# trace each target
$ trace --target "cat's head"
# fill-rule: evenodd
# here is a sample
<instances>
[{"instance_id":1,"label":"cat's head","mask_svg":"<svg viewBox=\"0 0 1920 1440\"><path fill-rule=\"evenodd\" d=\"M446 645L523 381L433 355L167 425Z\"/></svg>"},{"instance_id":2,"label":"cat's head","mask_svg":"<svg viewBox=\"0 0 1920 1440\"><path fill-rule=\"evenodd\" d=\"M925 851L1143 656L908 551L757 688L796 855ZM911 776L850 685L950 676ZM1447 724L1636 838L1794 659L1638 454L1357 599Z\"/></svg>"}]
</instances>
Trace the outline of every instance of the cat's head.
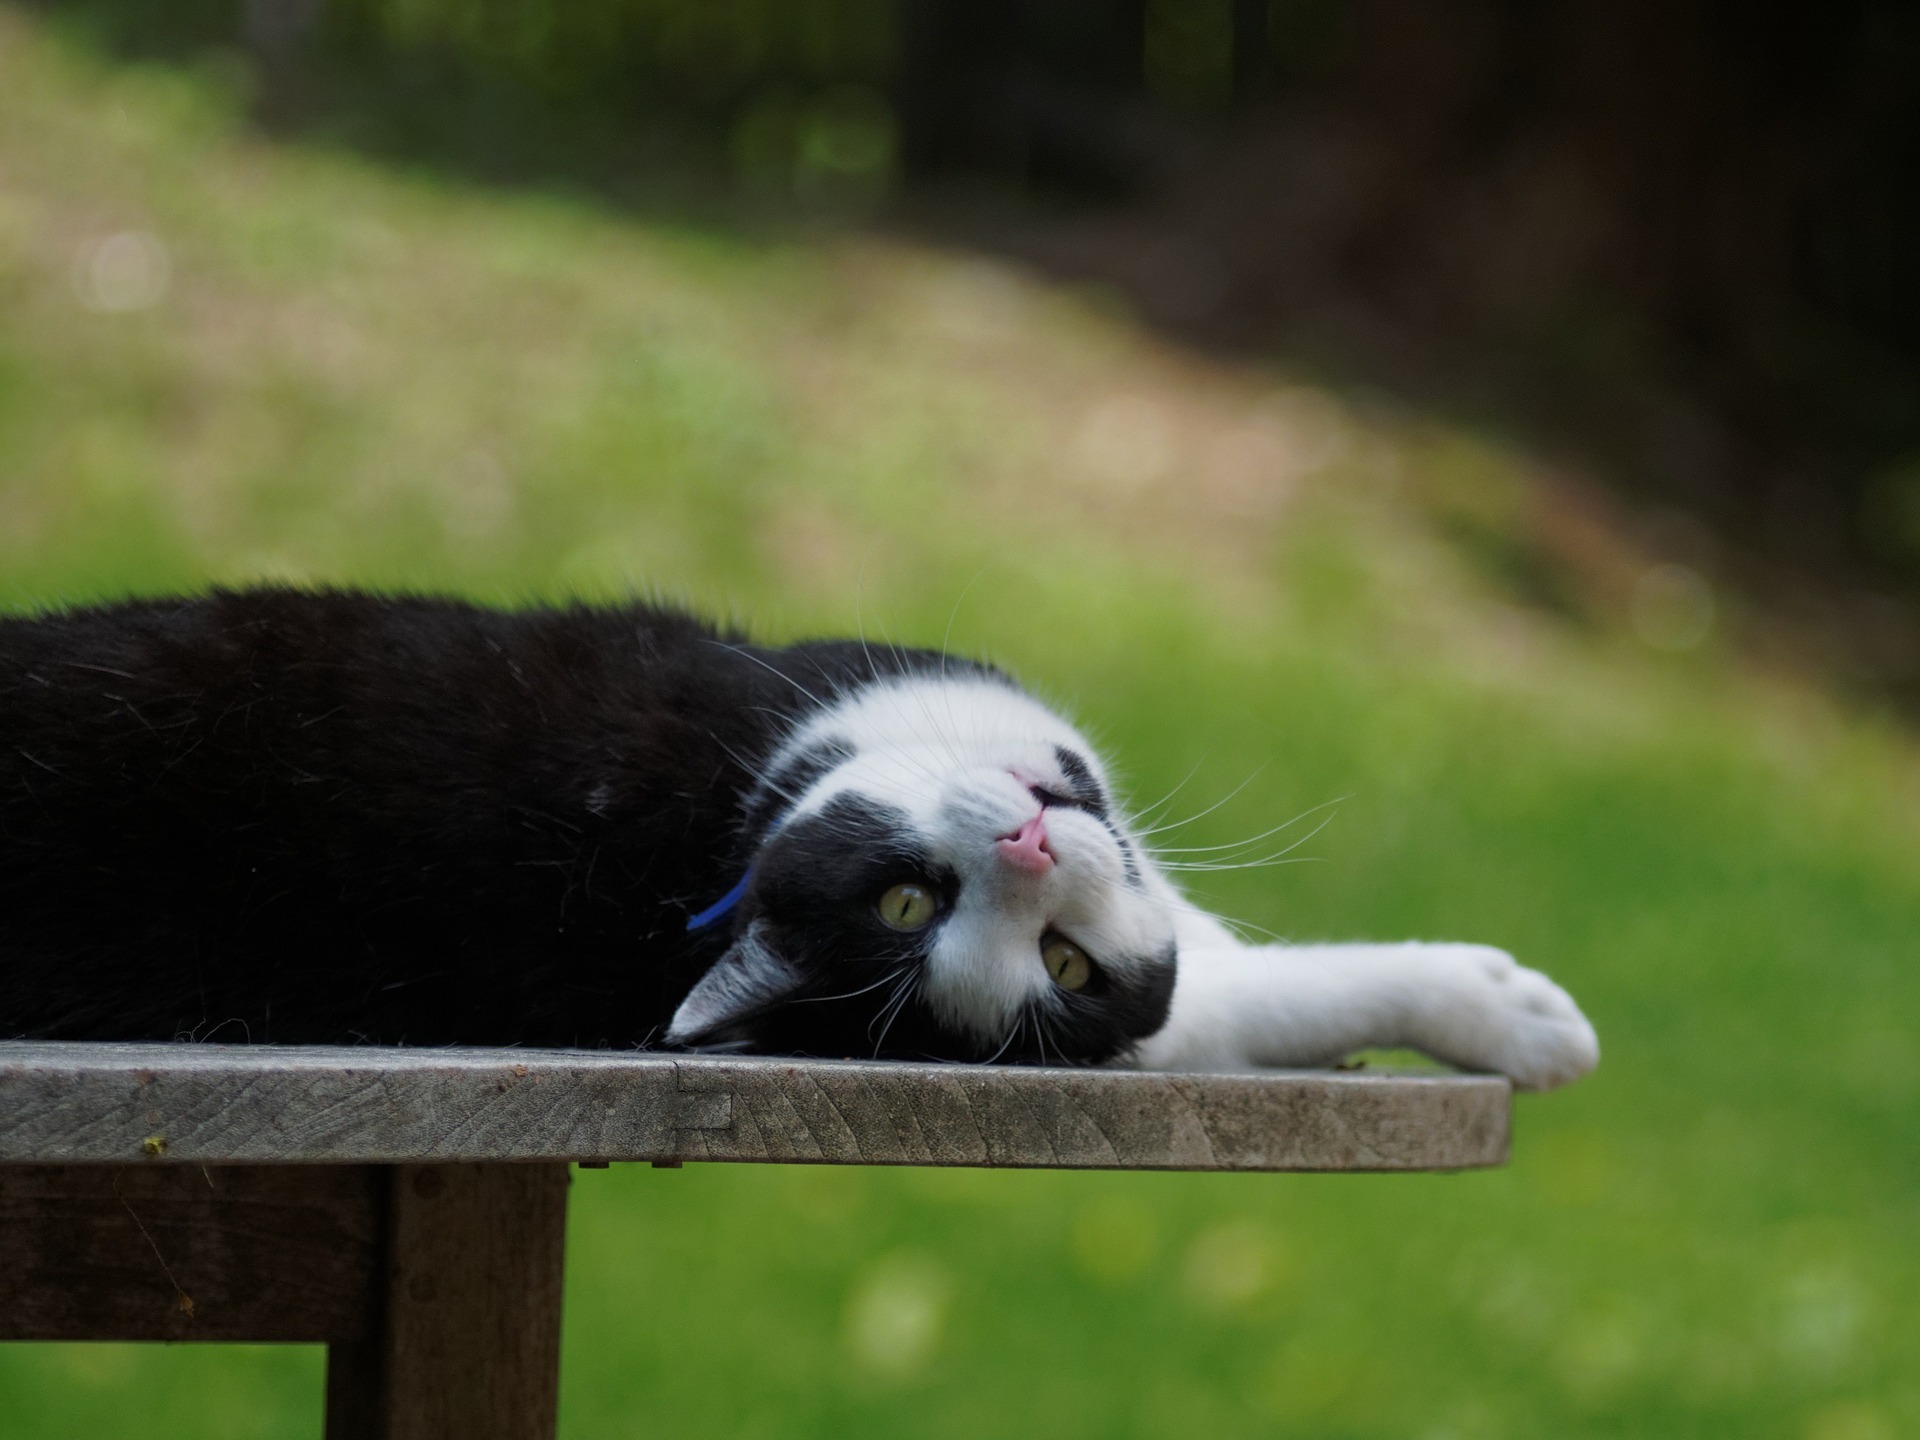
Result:
<instances>
[{"instance_id":1,"label":"cat's head","mask_svg":"<svg viewBox=\"0 0 1920 1440\"><path fill-rule=\"evenodd\" d=\"M818 1055L1087 1063L1114 1058L1165 1022L1177 958L1170 900L1119 816L1098 759L1083 737L1048 709L997 677L972 673L964 678L909 677L868 685L811 717L776 754L748 807L748 823L761 838L737 901L724 918L733 942L681 1004L667 1036L672 1043Z\"/></svg>"}]
</instances>

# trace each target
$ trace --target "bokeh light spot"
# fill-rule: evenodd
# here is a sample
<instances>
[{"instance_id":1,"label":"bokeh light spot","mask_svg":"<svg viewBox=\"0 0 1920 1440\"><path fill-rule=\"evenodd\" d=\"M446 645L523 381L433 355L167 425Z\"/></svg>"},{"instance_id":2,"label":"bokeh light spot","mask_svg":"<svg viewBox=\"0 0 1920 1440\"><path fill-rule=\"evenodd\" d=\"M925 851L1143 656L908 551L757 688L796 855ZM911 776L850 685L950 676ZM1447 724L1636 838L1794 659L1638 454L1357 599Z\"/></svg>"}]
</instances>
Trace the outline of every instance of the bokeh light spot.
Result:
<instances>
[{"instance_id":1,"label":"bokeh light spot","mask_svg":"<svg viewBox=\"0 0 1920 1440\"><path fill-rule=\"evenodd\" d=\"M951 1284L945 1271L932 1260L918 1255L893 1255L877 1261L859 1277L849 1295L845 1320L846 1350L863 1370L879 1379L906 1380L923 1370L939 1347L951 1297Z\"/></svg>"},{"instance_id":2,"label":"bokeh light spot","mask_svg":"<svg viewBox=\"0 0 1920 1440\"><path fill-rule=\"evenodd\" d=\"M1229 1312L1243 1308L1270 1292L1280 1277L1280 1257L1271 1237L1263 1228L1249 1221L1230 1221L1202 1232L1189 1247L1183 1271L1184 1288L1190 1299L1201 1308L1217 1312Z\"/></svg>"},{"instance_id":3,"label":"bokeh light spot","mask_svg":"<svg viewBox=\"0 0 1920 1440\"><path fill-rule=\"evenodd\" d=\"M172 270L168 250L157 237L146 231L127 231L112 234L83 246L75 260L71 279L76 297L86 309L106 313L132 312L152 308L165 298L171 284Z\"/></svg>"}]
</instances>

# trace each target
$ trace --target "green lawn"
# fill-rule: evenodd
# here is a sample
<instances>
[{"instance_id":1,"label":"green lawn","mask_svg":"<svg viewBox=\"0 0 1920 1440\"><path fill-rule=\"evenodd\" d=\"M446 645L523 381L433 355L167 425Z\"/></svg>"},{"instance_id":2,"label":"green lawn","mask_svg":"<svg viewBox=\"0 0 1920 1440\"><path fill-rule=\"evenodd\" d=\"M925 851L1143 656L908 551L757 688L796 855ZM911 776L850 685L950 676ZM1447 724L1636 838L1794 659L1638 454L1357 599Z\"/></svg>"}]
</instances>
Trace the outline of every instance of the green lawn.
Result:
<instances>
[{"instance_id":1,"label":"green lawn","mask_svg":"<svg viewBox=\"0 0 1920 1440\"><path fill-rule=\"evenodd\" d=\"M452 589L490 599L659 592L746 617L767 637L830 629L986 652L1068 707L1108 744L1143 802L1180 788L1181 842L1214 845L1344 796L1308 864L1200 877L1221 908L1284 935L1464 937L1504 944L1567 984L1594 1016L1606 1053L1599 1073L1566 1093L1521 1100L1512 1168L1461 1177L1196 1177L631 1167L579 1175L574 1193L562 1435L829 1436L1789 1437L1879 1440L1920 1433L1920 1158L1911 1120L1920 1104L1920 765L1910 738L1781 677L1742 671L1714 637L1677 656L1648 650L1602 596L1576 620L1534 605L1488 547L1544 502L1534 460L1515 447L1272 372L1228 368L1156 349L1101 297L1051 289L981 261L848 236L759 241L609 213L584 200L492 192L248 138L220 74L110 68L0 7L0 603L12 607L264 576ZM0 1436L317 1435L321 1360L311 1350L0 1346Z\"/></svg>"}]
</instances>

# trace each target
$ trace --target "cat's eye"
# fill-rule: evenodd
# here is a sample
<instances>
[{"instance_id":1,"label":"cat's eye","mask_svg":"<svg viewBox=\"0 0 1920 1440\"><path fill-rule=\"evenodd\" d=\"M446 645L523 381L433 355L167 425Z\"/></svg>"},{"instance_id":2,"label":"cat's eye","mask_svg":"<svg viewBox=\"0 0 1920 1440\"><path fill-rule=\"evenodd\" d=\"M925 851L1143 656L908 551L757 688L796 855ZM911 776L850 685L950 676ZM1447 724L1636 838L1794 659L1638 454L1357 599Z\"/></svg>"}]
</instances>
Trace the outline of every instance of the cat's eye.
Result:
<instances>
[{"instance_id":1,"label":"cat's eye","mask_svg":"<svg viewBox=\"0 0 1920 1440\"><path fill-rule=\"evenodd\" d=\"M1058 936L1051 936L1044 941L1041 951L1043 963L1052 979L1065 990L1074 991L1083 990L1092 976L1093 966L1090 957L1074 943Z\"/></svg>"},{"instance_id":2,"label":"cat's eye","mask_svg":"<svg viewBox=\"0 0 1920 1440\"><path fill-rule=\"evenodd\" d=\"M934 893L925 886L913 883L902 883L889 888L880 898L877 908L882 921L891 928L903 932L914 932L925 928L936 916L938 905Z\"/></svg>"}]
</instances>

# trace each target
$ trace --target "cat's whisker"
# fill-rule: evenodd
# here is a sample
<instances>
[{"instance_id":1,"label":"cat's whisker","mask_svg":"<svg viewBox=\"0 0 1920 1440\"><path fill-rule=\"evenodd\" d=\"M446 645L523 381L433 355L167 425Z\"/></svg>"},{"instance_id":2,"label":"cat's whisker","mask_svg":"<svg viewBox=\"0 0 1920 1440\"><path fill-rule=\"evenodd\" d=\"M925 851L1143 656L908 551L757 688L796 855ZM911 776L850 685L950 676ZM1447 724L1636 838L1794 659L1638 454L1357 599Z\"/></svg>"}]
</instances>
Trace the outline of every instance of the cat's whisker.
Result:
<instances>
[{"instance_id":1,"label":"cat's whisker","mask_svg":"<svg viewBox=\"0 0 1920 1440\"><path fill-rule=\"evenodd\" d=\"M856 636L871 679L877 680L879 673L870 648L864 620L864 586L867 567L871 551L862 555L861 567L856 580L855 602L856 612Z\"/></svg>"},{"instance_id":2,"label":"cat's whisker","mask_svg":"<svg viewBox=\"0 0 1920 1440\"><path fill-rule=\"evenodd\" d=\"M1220 872L1248 869L1271 868L1283 865L1317 863L1332 863L1325 857L1298 857L1284 858L1276 856L1256 860L1232 862L1193 862L1164 864L1163 868L1183 873Z\"/></svg>"},{"instance_id":3,"label":"cat's whisker","mask_svg":"<svg viewBox=\"0 0 1920 1440\"><path fill-rule=\"evenodd\" d=\"M1182 828L1208 816L1233 800L1257 780L1266 767L1264 763L1232 790L1213 804L1186 819L1161 826L1152 827L1142 832L1142 838Z\"/></svg>"},{"instance_id":4,"label":"cat's whisker","mask_svg":"<svg viewBox=\"0 0 1920 1440\"><path fill-rule=\"evenodd\" d=\"M1137 809L1133 815L1133 821L1137 826L1148 827L1157 813L1170 805L1180 792L1197 774L1202 762L1196 762L1182 779L1169 791L1158 799Z\"/></svg>"},{"instance_id":5,"label":"cat's whisker","mask_svg":"<svg viewBox=\"0 0 1920 1440\"><path fill-rule=\"evenodd\" d=\"M886 1016L886 1022L874 1044L873 1057L878 1058L883 1050L888 1034L907 1004L911 999L919 977L917 967L906 975L881 1013ZM869 1033L870 1038L873 1030L870 1024Z\"/></svg>"},{"instance_id":6,"label":"cat's whisker","mask_svg":"<svg viewBox=\"0 0 1920 1440\"><path fill-rule=\"evenodd\" d=\"M1267 867L1287 863L1326 863L1326 857L1290 857L1293 851L1315 838L1328 824L1329 820L1323 822L1312 831L1283 848L1268 855L1249 859L1225 856L1208 859L1182 860L1160 859L1159 864L1164 870L1181 871L1226 870Z\"/></svg>"},{"instance_id":7,"label":"cat's whisker","mask_svg":"<svg viewBox=\"0 0 1920 1440\"><path fill-rule=\"evenodd\" d=\"M1024 1029L1025 1021L1024 1011L1015 1017L1014 1023L1009 1031L1006 1039L991 1057L980 1063L989 1064L996 1063L1014 1044Z\"/></svg>"},{"instance_id":8,"label":"cat's whisker","mask_svg":"<svg viewBox=\"0 0 1920 1440\"><path fill-rule=\"evenodd\" d=\"M1353 797L1342 796L1305 810L1288 820L1250 837L1237 841L1218 845L1183 847L1152 847L1156 856L1179 855L1193 855L1240 850L1256 845L1263 840L1282 833L1310 817L1339 805ZM1331 822L1332 816L1328 816L1305 837L1310 839Z\"/></svg>"},{"instance_id":9,"label":"cat's whisker","mask_svg":"<svg viewBox=\"0 0 1920 1440\"><path fill-rule=\"evenodd\" d=\"M791 676L739 645L716 639L706 639L704 643L729 651L750 661L789 684L816 705L825 708L825 703L812 691Z\"/></svg>"},{"instance_id":10,"label":"cat's whisker","mask_svg":"<svg viewBox=\"0 0 1920 1440\"><path fill-rule=\"evenodd\" d=\"M824 996L808 996L798 997L792 1004L822 1003L850 999L866 994L898 980L903 973L911 969L913 962L907 962L890 970L877 981L853 991Z\"/></svg>"},{"instance_id":11,"label":"cat's whisker","mask_svg":"<svg viewBox=\"0 0 1920 1440\"><path fill-rule=\"evenodd\" d=\"M1244 863L1258 865L1276 862L1314 839L1330 825L1335 817L1330 811L1324 818L1309 831L1281 849L1262 859ZM1232 857L1218 857L1218 863L1234 863Z\"/></svg>"},{"instance_id":12,"label":"cat's whisker","mask_svg":"<svg viewBox=\"0 0 1920 1440\"><path fill-rule=\"evenodd\" d=\"M982 577L988 567L983 564L966 583L951 608L938 651L940 659L939 677L943 684L948 680L947 663L951 653L950 647L952 632L959 613L972 589Z\"/></svg>"},{"instance_id":13,"label":"cat's whisker","mask_svg":"<svg viewBox=\"0 0 1920 1440\"><path fill-rule=\"evenodd\" d=\"M1047 1030L1044 1013L1035 1012L1033 1016L1034 1022L1034 1033L1039 1052L1039 1059L1042 1066L1047 1065Z\"/></svg>"},{"instance_id":14,"label":"cat's whisker","mask_svg":"<svg viewBox=\"0 0 1920 1440\"><path fill-rule=\"evenodd\" d=\"M1287 943L1287 939L1279 933L1249 921L1234 919L1222 919L1221 923L1240 940L1245 941L1245 932L1252 932L1274 943Z\"/></svg>"}]
</instances>

